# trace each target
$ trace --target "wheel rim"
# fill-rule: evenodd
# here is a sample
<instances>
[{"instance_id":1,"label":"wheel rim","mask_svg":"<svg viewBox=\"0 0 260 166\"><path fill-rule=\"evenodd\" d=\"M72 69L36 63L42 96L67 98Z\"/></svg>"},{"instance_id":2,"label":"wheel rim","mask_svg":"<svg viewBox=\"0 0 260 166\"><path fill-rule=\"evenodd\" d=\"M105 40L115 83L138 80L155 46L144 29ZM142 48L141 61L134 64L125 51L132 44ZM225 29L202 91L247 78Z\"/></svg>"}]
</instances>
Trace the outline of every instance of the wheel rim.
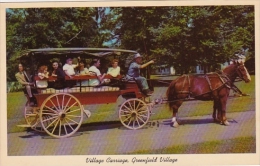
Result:
<instances>
[{"instance_id":1,"label":"wheel rim","mask_svg":"<svg viewBox=\"0 0 260 166\"><path fill-rule=\"evenodd\" d=\"M122 124L126 127L130 129L137 129L141 128L146 125L150 117L150 114L149 109L146 103L143 101L139 99L128 99L122 104L119 110L119 118Z\"/></svg>"},{"instance_id":2,"label":"wheel rim","mask_svg":"<svg viewBox=\"0 0 260 166\"><path fill-rule=\"evenodd\" d=\"M60 93L58 94L54 94L50 96L46 99L45 100L41 106L40 111L40 119L43 129L50 135L57 138L61 138L70 136L74 134L79 128L80 127L83 120L83 108L78 99L72 95L70 94L64 93Z\"/></svg>"}]
</instances>

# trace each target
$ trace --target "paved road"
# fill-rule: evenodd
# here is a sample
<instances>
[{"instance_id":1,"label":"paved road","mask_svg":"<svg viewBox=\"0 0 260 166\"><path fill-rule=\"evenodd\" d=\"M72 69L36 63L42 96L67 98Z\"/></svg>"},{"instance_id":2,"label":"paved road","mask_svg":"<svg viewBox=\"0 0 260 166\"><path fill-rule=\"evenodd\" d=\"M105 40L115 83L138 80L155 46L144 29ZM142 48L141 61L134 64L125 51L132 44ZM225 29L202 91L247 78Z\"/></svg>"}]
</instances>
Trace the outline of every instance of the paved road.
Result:
<instances>
[{"instance_id":1,"label":"paved road","mask_svg":"<svg viewBox=\"0 0 260 166\"><path fill-rule=\"evenodd\" d=\"M39 133L31 132L10 133L7 135L8 139L8 155L13 156L53 155L99 155L103 154L107 155L114 154L124 154L134 152L139 150L160 149L175 145L184 145L216 140L224 140L239 137L248 137L253 136L254 138L256 134L255 123L255 111L250 111L235 113L229 113L228 116L231 126L222 126L214 123L210 115L196 117L186 117L180 118L182 125L177 129L169 126L169 120L162 120L158 121L154 121L154 125L150 124L143 128L138 130L131 130L127 129L117 122L91 125L83 125L75 136L68 138L58 139L52 138L46 135L39 135Z\"/></svg>"}]
</instances>

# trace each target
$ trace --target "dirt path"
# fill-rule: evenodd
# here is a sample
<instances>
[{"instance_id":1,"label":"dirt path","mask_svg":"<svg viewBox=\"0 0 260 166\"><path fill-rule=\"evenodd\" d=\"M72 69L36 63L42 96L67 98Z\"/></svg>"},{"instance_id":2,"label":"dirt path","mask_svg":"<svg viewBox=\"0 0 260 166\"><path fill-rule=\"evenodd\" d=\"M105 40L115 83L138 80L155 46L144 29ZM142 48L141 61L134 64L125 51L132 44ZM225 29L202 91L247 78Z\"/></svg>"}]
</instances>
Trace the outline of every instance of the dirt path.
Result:
<instances>
[{"instance_id":1,"label":"dirt path","mask_svg":"<svg viewBox=\"0 0 260 166\"><path fill-rule=\"evenodd\" d=\"M228 116L231 126L222 126L214 123L211 116L186 117L180 119L182 125L177 129L169 126L169 120L152 121L154 122L139 130L130 130L125 128L118 122L102 124L89 125L85 125L81 127L79 132L72 137L61 139L55 139L45 135L33 132L27 132L11 133L7 135L8 139L8 155L13 156L49 155L99 155L122 154L130 153L140 150L154 150L176 145L184 145L216 140L223 140L241 137L248 137L253 136L254 138L256 134L255 123L255 111L250 111L235 113L229 113Z\"/></svg>"}]
</instances>

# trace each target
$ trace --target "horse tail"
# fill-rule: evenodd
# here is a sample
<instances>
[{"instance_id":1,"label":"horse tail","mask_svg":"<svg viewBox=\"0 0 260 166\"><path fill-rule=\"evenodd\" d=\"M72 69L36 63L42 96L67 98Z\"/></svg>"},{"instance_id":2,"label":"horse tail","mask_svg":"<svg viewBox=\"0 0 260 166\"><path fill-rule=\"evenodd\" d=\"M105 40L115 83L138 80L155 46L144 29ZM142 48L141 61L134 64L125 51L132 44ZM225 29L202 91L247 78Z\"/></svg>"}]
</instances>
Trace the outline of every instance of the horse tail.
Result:
<instances>
[{"instance_id":1,"label":"horse tail","mask_svg":"<svg viewBox=\"0 0 260 166\"><path fill-rule=\"evenodd\" d=\"M169 107L169 108L173 108L172 107L174 104L175 103L171 102L177 98L175 91L175 85L177 82L177 80L173 80L170 84L168 88L166 93L168 101Z\"/></svg>"}]
</instances>

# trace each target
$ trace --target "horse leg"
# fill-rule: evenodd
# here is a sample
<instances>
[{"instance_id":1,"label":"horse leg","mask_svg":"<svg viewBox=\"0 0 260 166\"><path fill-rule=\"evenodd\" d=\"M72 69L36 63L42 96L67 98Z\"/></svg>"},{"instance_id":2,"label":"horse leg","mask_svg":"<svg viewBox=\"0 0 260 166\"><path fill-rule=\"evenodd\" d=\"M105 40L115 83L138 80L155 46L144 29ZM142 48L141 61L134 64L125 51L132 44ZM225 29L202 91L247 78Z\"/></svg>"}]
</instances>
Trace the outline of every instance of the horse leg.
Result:
<instances>
[{"instance_id":1,"label":"horse leg","mask_svg":"<svg viewBox=\"0 0 260 166\"><path fill-rule=\"evenodd\" d=\"M227 100L228 96L222 96L224 97L220 98L221 108L220 106L221 110L221 120L220 124L222 124L228 126L229 124L228 120L227 122L226 113L226 108Z\"/></svg>"},{"instance_id":2,"label":"horse leg","mask_svg":"<svg viewBox=\"0 0 260 166\"><path fill-rule=\"evenodd\" d=\"M213 106L213 112L212 116L215 122L217 121L217 116L216 118L217 110L217 101L218 100L214 99Z\"/></svg>"},{"instance_id":3,"label":"horse leg","mask_svg":"<svg viewBox=\"0 0 260 166\"><path fill-rule=\"evenodd\" d=\"M177 121L177 117L176 119L178 111L178 110L181 105L183 101L177 101L179 102L174 102L172 106L173 112L172 123L172 127L173 127L177 128L179 125Z\"/></svg>"},{"instance_id":4,"label":"horse leg","mask_svg":"<svg viewBox=\"0 0 260 166\"><path fill-rule=\"evenodd\" d=\"M220 101L217 97L217 99L214 99L213 108L213 112L212 116L215 122L220 122L221 120L222 115L221 112L221 106L220 108L221 104Z\"/></svg>"}]
</instances>

